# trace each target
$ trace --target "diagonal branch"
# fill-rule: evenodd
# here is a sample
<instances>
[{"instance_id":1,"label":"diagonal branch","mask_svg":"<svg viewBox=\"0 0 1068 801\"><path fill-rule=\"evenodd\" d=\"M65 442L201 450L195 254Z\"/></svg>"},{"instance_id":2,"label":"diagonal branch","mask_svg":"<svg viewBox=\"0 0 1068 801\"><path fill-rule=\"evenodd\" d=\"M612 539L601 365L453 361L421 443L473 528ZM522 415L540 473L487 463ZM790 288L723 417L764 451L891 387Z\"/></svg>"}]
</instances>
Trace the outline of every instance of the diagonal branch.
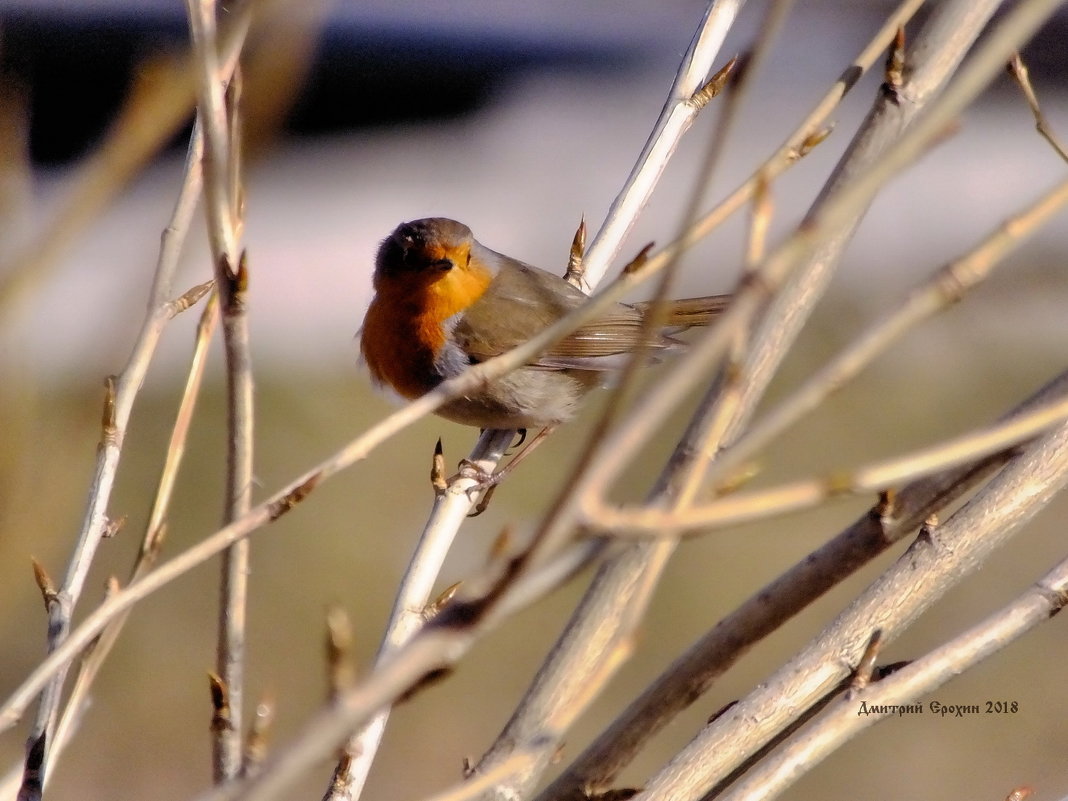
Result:
<instances>
[{"instance_id":1,"label":"diagonal branch","mask_svg":"<svg viewBox=\"0 0 1068 801\"><path fill-rule=\"evenodd\" d=\"M1068 480L1068 426L1062 426L1015 456L992 481L942 525L923 530L910 549L798 655L705 728L690 744L650 780L639 801L683 801L702 798L717 782L852 671L875 629L881 630L884 644L892 641L933 602L978 567L1054 497Z\"/></svg>"},{"instance_id":2,"label":"diagonal branch","mask_svg":"<svg viewBox=\"0 0 1068 801\"><path fill-rule=\"evenodd\" d=\"M900 490L752 596L687 649L612 722L538 798L542 801L583 801L587 792L610 787L613 779L657 732L709 689L716 680L755 644L868 562L918 528L927 518L952 504L1018 452L1009 451L911 483ZM1068 391L1068 371L1045 386L1010 414L1026 411Z\"/></svg>"},{"instance_id":3,"label":"diagonal branch","mask_svg":"<svg viewBox=\"0 0 1068 801\"><path fill-rule=\"evenodd\" d=\"M909 705L1018 639L1059 612L1068 602L1068 559L1057 565L1023 594L986 619L947 643L885 678L858 691L849 691L815 723L749 775L725 797L723 801L769 801L822 761L825 756L864 729L898 713L903 705Z\"/></svg>"}]
</instances>

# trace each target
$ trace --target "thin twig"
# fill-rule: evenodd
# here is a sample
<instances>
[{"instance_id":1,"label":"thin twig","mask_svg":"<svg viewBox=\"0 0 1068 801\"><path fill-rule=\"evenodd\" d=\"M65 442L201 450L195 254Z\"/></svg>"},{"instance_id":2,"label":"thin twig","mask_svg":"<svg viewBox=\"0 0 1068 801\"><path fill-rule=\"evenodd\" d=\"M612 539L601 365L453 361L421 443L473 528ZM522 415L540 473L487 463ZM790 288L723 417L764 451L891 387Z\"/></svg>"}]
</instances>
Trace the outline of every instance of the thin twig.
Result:
<instances>
[{"instance_id":1,"label":"thin twig","mask_svg":"<svg viewBox=\"0 0 1068 801\"><path fill-rule=\"evenodd\" d=\"M217 50L215 0L186 0L197 73L198 106L205 133L204 172L205 209L221 309L226 357L228 420L225 522L234 521L251 508L253 464L253 388L246 303L248 274L246 254L240 250L242 212L237 195L241 184L233 178L240 175L239 133L240 68L225 72ZM248 540L241 540L226 551L222 563L217 671L228 698L227 716L216 715L217 725L212 725L214 778L217 783L234 779L241 774L243 751L241 736L243 716L247 598L250 550Z\"/></svg>"},{"instance_id":2,"label":"thin twig","mask_svg":"<svg viewBox=\"0 0 1068 801\"><path fill-rule=\"evenodd\" d=\"M911 291L898 307L874 323L782 403L759 420L716 461L714 478L723 480L831 394L838 390L913 327L955 303L966 293L985 280L1004 258L1068 203L1068 179L1052 189L1024 210L1004 222L969 253L947 264Z\"/></svg>"},{"instance_id":3,"label":"thin twig","mask_svg":"<svg viewBox=\"0 0 1068 801\"><path fill-rule=\"evenodd\" d=\"M1047 141L1064 161L1068 162L1068 151L1056 135L1042 111L1029 76L1029 71L1020 54L1015 53L1009 63L1009 72L1020 87L1035 119L1036 129Z\"/></svg>"},{"instance_id":4,"label":"thin twig","mask_svg":"<svg viewBox=\"0 0 1068 801\"><path fill-rule=\"evenodd\" d=\"M715 475L719 481L729 480L730 473L752 457L804 414L814 409L830 394L838 389L916 324L955 303L966 292L984 280L1005 255L1046 222L1068 202L1068 181L1064 181L1025 210L1005 222L970 253L948 264L911 292L897 309L875 323L799 389L736 442L716 463ZM667 518L676 512L663 512L655 524L651 518L647 519L647 525L665 525ZM849 485L852 480L843 471L835 475ZM612 525L618 524L623 518L611 512ZM937 464L932 469L943 469L947 464ZM614 510L626 515L625 507ZM765 510L770 514L778 511L769 507ZM862 492L872 487L856 487ZM969 461L967 455L959 461Z\"/></svg>"},{"instance_id":5,"label":"thin twig","mask_svg":"<svg viewBox=\"0 0 1068 801\"><path fill-rule=\"evenodd\" d=\"M890 170L883 157L944 86L991 16L1001 4L999 0L956 0L935 5L904 57L904 66L888 68L883 88L865 120L807 214L803 226L819 223L822 230L819 240L798 261L785 278L779 296L772 301L752 339L752 358L747 366L740 407L744 410L727 438L729 443L742 430L777 370L831 280L844 250L875 192L865 193L857 178L867 175L867 180L877 180L872 167ZM938 131L915 139L911 156L898 146L896 173L935 142L955 114L944 112ZM888 36L881 50L890 53L892 65L902 58L900 50L904 27L910 15L895 14L883 30Z\"/></svg>"},{"instance_id":6,"label":"thin twig","mask_svg":"<svg viewBox=\"0 0 1068 801\"><path fill-rule=\"evenodd\" d=\"M190 419L203 371L197 368L195 358L173 431L161 475L160 485L140 547L128 580L133 581L150 570L157 560L162 547L166 529L163 518L167 511L173 485L181 460ZM101 633L92 650L81 664L54 735L52 747L48 754L45 773L47 777L73 732L74 725L89 697L90 689L126 622L126 614L114 619ZM211 320L217 318L217 305L212 297L207 301L202 318ZM203 341L206 347L211 333L206 336L198 335L198 342ZM208 288L202 285L193 289L204 292ZM203 348L198 347L198 353L202 362Z\"/></svg>"},{"instance_id":7,"label":"thin twig","mask_svg":"<svg viewBox=\"0 0 1068 801\"><path fill-rule=\"evenodd\" d=\"M873 462L856 469L833 471L817 478L798 481L763 490L734 494L708 504L677 511L642 507L625 513L605 506L587 506L585 524L595 531L611 531L617 536L659 537L664 530L691 533L766 518L816 506L830 498L847 494L870 494L936 472L974 461L1022 443L1068 418L1068 395L1023 415L896 458Z\"/></svg>"},{"instance_id":8,"label":"thin twig","mask_svg":"<svg viewBox=\"0 0 1068 801\"><path fill-rule=\"evenodd\" d=\"M205 294L208 286L195 287L174 301L169 300L175 269L199 199L201 178L200 163L203 142L198 124L194 126L186 159L182 185L170 221L161 235L161 244L150 296L149 309L170 303L177 314L183 311ZM103 632L93 650L81 666L58 724L47 757L44 776L47 778L73 732L74 722L80 714L92 684L120 631L124 620L120 618ZM154 561L161 538L160 523L169 499L169 491L165 498L157 497L141 547L130 576L131 581L149 568ZM162 476L175 473L177 466L172 456L174 437L179 429L177 424ZM214 304L209 301L208 307L214 308Z\"/></svg>"},{"instance_id":9,"label":"thin twig","mask_svg":"<svg viewBox=\"0 0 1068 801\"><path fill-rule=\"evenodd\" d=\"M128 362L120 375L108 380L102 433L95 470L89 492L88 507L66 575L57 595L57 602L49 611L49 650L53 651L63 643L70 630L70 619L98 545L108 526L106 511L115 480L124 437L133 404L165 326L178 313L187 308L188 304L164 298L148 311ZM42 697L40 707L29 737L29 744L42 743L43 766L48 764L49 732L56 721L66 668L56 673ZM161 253L154 282L155 291L163 291L170 286L177 260L175 251L166 250ZM175 212L183 216L191 213L191 208L183 207ZM42 766L40 779L42 783L48 779Z\"/></svg>"},{"instance_id":10,"label":"thin twig","mask_svg":"<svg viewBox=\"0 0 1068 801\"><path fill-rule=\"evenodd\" d=\"M585 565L593 551L587 543L577 543L543 565L520 576L512 576L509 571L487 578L485 595L454 601L396 651L388 661L307 721L293 741L269 758L258 775L247 781L220 785L201 797L197 801L227 801L240 798L244 801L265 801L279 796L311 766L318 762L346 738L349 732L365 723L378 711L402 696L406 697L427 678L446 670L462 657L478 638L513 614L557 587Z\"/></svg>"}]
</instances>

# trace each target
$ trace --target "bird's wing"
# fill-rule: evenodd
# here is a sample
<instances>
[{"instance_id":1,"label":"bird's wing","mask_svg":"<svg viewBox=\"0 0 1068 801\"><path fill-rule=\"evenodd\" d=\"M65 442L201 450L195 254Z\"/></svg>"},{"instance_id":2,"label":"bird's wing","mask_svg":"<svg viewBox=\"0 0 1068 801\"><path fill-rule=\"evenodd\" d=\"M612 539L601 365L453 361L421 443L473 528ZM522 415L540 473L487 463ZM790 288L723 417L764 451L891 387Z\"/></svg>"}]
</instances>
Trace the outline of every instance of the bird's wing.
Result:
<instances>
[{"instance_id":1,"label":"bird's wing","mask_svg":"<svg viewBox=\"0 0 1068 801\"><path fill-rule=\"evenodd\" d=\"M557 276L527 265L513 265L499 272L484 295L458 317L453 333L457 341L475 362L499 355L528 340L588 300L587 296ZM636 347L640 338L642 312L634 307L618 304L613 309L568 335L531 364L536 367L596 370L616 370L625 363L625 355ZM671 347L670 338L658 337L652 347Z\"/></svg>"}]
</instances>

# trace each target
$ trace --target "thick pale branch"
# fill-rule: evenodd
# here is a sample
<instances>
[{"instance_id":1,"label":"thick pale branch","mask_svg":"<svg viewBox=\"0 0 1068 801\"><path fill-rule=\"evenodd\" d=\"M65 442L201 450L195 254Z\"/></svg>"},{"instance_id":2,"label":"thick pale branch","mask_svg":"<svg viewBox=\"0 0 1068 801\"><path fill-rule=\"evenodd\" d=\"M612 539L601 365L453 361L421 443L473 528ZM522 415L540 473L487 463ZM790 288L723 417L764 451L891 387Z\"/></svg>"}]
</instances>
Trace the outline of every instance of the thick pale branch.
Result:
<instances>
[{"instance_id":1,"label":"thick pale branch","mask_svg":"<svg viewBox=\"0 0 1068 801\"><path fill-rule=\"evenodd\" d=\"M854 470L833 472L817 478L782 485L765 490L734 494L708 504L678 511L646 508L625 512L606 507L587 507L586 524L594 530L612 531L616 536L631 535L658 537L664 532L693 532L760 519L812 507L841 494L862 494L882 491L909 480L967 463L1020 444L1068 418L1068 397L1063 397L1023 415L897 458L870 464Z\"/></svg>"},{"instance_id":2,"label":"thick pale branch","mask_svg":"<svg viewBox=\"0 0 1068 801\"><path fill-rule=\"evenodd\" d=\"M759 590L682 654L538 797L538 801L585 801L588 793L609 788L616 775L660 729L702 694L754 644L846 577L910 533L931 516L949 506L1011 457L1013 452L1002 452L986 459L906 485L767 586ZM1047 402L1068 392L1068 373L1064 373L1014 410L1010 416Z\"/></svg>"},{"instance_id":3,"label":"thick pale branch","mask_svg":"<svg viewBox=\"0 0 1068 801\"><path fill-rule=\"evenodd\" d=\"M770 801L819 764L825 757L869 726L902 713L905 706L923 706L916 701L1005 647L1057 614L1068 602L1068 559L1060 563L1017 599L964 633L878 682L859 690L848 691L813 724L753 770L724 797L722 801Z\"/></svg>"},{"instance_id":4,"label":"thick pale branch","mask_svg":"<svg viewBox=\"0 0 1068 801\"><path fill-rule=\"evenodd\" d=\"M701 797L798 715L836 686L856 665L874 630L881 629L885 643L892 641L931 604L978 567L996 549L1006 542L1068 482L1068 427L1062 426L1016 456L992 481L942 525L925 531L907 552L798 655L712 723L649 782L639 801L684 801Z\"/></svg>"}]
</instances>

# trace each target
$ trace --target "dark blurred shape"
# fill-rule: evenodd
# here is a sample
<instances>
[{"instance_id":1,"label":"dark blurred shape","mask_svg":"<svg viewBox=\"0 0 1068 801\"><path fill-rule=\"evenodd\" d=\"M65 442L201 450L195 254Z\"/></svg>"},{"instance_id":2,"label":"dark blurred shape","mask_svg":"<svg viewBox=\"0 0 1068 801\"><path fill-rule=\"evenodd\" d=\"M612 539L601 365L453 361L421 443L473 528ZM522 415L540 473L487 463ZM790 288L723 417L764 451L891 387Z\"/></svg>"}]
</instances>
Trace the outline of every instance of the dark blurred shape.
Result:
<instances>
[{"instance_id":1,"label":"dark blurred shape","mask_svg":"<svg viewBox=\"0 0 1068 801\"><path fill-rule=\"evenodd\" d=\"M464 115L486 103L520 72L533 69L605 69L622 67L635 59L635 53L606 42L592 43L529 31L521 38L500 29L462 30L422 26L418 29L348 15L328 19L306 82L287 120L286 131L298 134L315 134L361 127L421 122ZM134 74L147 59L184 50L188 36L180 5L168 8L149 3L140 7L85 8L77 12L27 8L3 13L0 47L3 68L29 89L31 122L30 151L34 162L47 165L61 164L84 154L101 135L119 107Z\"/></svg>"}]
</instances>

